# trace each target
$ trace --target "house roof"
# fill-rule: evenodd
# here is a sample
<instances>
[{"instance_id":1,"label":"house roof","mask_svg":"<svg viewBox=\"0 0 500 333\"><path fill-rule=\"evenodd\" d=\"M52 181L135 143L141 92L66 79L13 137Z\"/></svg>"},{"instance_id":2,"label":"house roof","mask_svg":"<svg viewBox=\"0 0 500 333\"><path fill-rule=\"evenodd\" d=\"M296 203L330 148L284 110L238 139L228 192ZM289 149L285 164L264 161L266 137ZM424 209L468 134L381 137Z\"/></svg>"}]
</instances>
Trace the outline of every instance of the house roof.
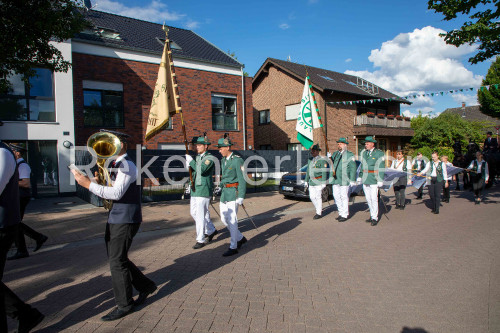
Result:
<instances>
[{"instance_id":1,"label":"house roof","mask_svg":"<svg viewBox=\"0 0 500 333\"><path fill-rule=\"evenodd\" d=\"M412 103L388 91L374 85L373 86L378 88L378 94L370 93L358 86L358 81L363 79L356 76L341 73L296 63L271 58L267 58L265 62L257 72L253 81L255 85L268 70L269 66L273 65L285 71L289 74L302 81L306 76L306 66L311 83L314 87L322 92L329 91L343 92L358 95L362 99L369 99L390 98L401 103L410 104Z\"/></svg>"},{"instance_id":2,"label":"house roof","mask_svg":"<svg viewBox=\"0 0 500 333\"><path fill-rule=\"evenodd\" d=\"M500 126L500 119L494 118L481 112L479 104L478 105L470 106L451 108L446 109L443 113L450 113L457 114L461 116L466 120L471 121L477 121L490 122L497 126Z\"/></svg>"},{"instance_id":3,"label":"house roof","mask_svg":"<svg viewBox=\"0 0 500 333\"><path fill-rule=\"evenodd\" d=\"M162 25L154 23L94 10L89 10L84 13L85 18L92 24L94 28L103 28L109 31L113 31L119 34L120 39L107 38L103 37L98 34L81 32L73 38L78 41L95 44L109 47L118 48L161 55L163 51L163 45L165 38L165 33L162 29ZM196 60L211 63L240 68L244 66L233 58L194 32L189 30L168 26L168 33L169 39L177 44L181 49L172 48L173 57Z\"/></svg>"}]
</instances>

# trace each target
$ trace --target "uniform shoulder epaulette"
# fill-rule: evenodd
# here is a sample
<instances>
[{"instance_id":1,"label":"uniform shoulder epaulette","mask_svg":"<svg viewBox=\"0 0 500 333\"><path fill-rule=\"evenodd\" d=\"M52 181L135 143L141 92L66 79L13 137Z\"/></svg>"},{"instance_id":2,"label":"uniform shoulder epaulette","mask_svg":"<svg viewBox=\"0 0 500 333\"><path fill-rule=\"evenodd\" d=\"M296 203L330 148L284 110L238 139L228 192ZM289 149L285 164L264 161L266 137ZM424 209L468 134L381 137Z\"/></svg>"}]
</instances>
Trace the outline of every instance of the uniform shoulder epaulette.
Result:
<instances>
[{"instance_id":1,"label":"uniform shoulder epaulette","mask_svg":"<svg viewBox=\"0 0 500 333\"><path fill-rule=\"evenodd\" d=\"M238 158L242 159L242 157L238 155L234 154L233 153L232 158Z\"/></svg>"}]
</instances>

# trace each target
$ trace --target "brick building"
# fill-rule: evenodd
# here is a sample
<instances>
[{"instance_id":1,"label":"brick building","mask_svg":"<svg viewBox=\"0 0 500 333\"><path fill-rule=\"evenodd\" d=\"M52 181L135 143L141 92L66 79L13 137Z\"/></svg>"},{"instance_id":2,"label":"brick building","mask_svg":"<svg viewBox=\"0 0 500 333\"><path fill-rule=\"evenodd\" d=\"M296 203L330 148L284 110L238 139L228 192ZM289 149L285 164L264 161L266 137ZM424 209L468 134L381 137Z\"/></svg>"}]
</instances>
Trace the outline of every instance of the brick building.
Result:
<instances>
[{"instance_id":1,"label":"brick building","mask_svg":"<svg viewBox=\"0 0 500 333\"><path fill-rule=\"evenodd\" d=\"M97 11L88 10L87 17L94 27L79 34L72 39L73 51L73 81L76 145L83 145L91 134L100 128L115 129L132 134L131 144L142 144L151 149L184 149L183 138L180 115L173 116L171 124L168 129L157 135L150 141L144 142L145 131L154 87L162 54L165 37L162 25ZM169 26L169 34L188 140L207 131L208 139L214 142L228 131L236 149L241 150L253 145L253 127L251 89L251 78L243 76L243 65L192 31Z\"/></svg>"},{"instance_id":2,"label":"brick building","mask_svg":"<svg viewBox=\"0 0 500 333\"><path fill-rule=\"evenodd\" d=\"M392 155L410 139L413 134L409 119L400 116L400 104L409 102L360 78L354 76L280 60L268 58L255 75L252 85L253 94L255 147L261 149L294 150L300 148L295 127L307 69L324 126L330 151L336 150L336 140L340 137L347 137L350 142L349 149L356 153L363 149L363 140L366 135L375 135L380 149L384 150L387 154ZM314 134L314 141L319 143L323 151L326 149L321 129L315 129ZM339 103L347 101L366 101L350 105Z\"/></svg>"}]
</instances>

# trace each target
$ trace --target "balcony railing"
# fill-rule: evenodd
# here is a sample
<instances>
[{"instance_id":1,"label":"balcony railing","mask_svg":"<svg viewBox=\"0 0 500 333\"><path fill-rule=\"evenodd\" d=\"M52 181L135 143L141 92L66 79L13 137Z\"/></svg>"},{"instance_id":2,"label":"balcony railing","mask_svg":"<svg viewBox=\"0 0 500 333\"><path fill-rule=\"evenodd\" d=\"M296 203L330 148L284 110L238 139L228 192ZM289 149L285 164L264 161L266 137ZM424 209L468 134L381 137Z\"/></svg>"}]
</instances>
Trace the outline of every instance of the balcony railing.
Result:
<instances>
[{"instance_id":1,"label":"balcony railing","mask_svg":"<svg viewBox=\"0 0 500 333\"><path fill-rule=\"evenodd\" d=\"M359 115L354 117L354 126L370 125L371 126L391 127L394 128L411 128L411 121L404 118L403 119L391 118L376 116L372 117L365 115Z\"/></svg>"}]
</instances>

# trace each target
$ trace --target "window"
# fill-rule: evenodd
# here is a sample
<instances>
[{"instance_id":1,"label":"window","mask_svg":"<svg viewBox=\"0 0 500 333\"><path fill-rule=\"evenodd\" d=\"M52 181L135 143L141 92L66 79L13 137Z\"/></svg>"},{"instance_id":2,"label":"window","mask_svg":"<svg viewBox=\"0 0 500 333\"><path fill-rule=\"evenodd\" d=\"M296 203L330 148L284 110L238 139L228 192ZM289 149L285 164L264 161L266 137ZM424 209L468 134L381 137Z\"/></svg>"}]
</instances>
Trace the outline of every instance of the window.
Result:
<instances>
[{"instance_id":1,"label":"window","mask_svg":"<svg viewBox=\"0 0 500 333\"><path fill-rule=\"evenodd\" d=\"M213 124L213 130L237 131L236 99L236 96L226 95L212 94L211 101L212 106Z\"/></svg>"},{"instance_id":2,"label":"window","mask_svg":"<svg viewBox=\"0 0 500 333\"><path fill-rule=\"evenodd\" d=\"M287 150L289 151L306 150L300 143L289 143L287 146Z\"/></svg>"},{"instance_id":3,"label":"window","mask_svg":"<svg viewBox=\"0 0 500 333\"><path fill-rule=\"evenodd\" d=\"M262 111L259 111L259 123L260 125L265 124L269 124L270 122L270 110L266 110Z\"/></svg>"},{"instance_id":4,"label":"window","mask_svg":"<svg viewBox=\"0 0 500 333\"><path fill-rule=\"evenodd\" d=\"M260 145L259 148L261 150L272 150L272 146L269 144L265 144L267 145Z\"/></svg>"},{"instance_id":5,"label":"window","mask_svg":"<svg viewBox=\"0 0 500 333\"><path fill-rule=\"evenodd\" d=\"M55 122L55 106L53 80L53 74L49 69L35 68L36 76L29 79L29 86L24 83L21 75L13 75L8 78L11 85L10 89L6 94L0 95L0 120L6 120L21 121L25 120L32 121L38 121Z\"/></svg>"},{"instance_id":6,"label":"window","mask_svg":"<svg viewBox=\"0 0 500 333\"><path fill-rule=\"evenodd\" d=\"M89 127L124 127L123 112L123 91L103 90L85 89L83 90L84 100L84 126Z\"/></svg>"}]
</instances>

